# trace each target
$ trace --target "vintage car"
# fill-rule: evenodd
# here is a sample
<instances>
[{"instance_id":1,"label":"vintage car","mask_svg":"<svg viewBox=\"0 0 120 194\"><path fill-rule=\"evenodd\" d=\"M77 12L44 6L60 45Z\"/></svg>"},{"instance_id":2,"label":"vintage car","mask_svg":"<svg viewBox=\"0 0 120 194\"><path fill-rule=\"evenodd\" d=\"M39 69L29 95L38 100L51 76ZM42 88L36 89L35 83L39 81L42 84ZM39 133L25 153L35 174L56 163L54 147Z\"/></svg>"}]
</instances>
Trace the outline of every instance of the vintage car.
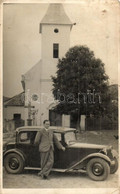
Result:
<instances>
[{"instance_id":1,"label":"vintage car","mask_svg":"<svg viewBox=\"0 0 120 194\"><path fill-rule=\"evenodd\" d=\"M101 145L94 144L80 143L77 139L77 133L76 129L70 128L55 127L51 127L58 139L62 144L66 148L65 151L59 150L55 145L54 156L54 160L53 171L64 172L82 172L87 173L90 178L96 181L102 181L106 179L110 173L112 174L116 172L118 168L117 152L111 148L113 146ZM35 145L34 142L35 137L38 131L42 128L38 126L25 126L16 129L16 141L13 143L8 143L4 146L3 157L4 161L3 162L5 168L7 172L15 174L20 173L25 169L33 169L40 170L40 156L38 148L38 145Z\"/></svg>"}]
</instances>

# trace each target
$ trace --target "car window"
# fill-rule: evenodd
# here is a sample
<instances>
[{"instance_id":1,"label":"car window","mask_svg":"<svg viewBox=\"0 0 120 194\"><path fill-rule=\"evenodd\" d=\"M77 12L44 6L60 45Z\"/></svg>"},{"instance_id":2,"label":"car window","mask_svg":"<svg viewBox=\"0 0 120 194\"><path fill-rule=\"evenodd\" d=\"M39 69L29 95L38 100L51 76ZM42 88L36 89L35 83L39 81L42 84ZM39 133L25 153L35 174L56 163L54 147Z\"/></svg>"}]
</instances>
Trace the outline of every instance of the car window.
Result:
<instances>
[{"instance_id":1,"label":"car window","mask_svg":"<svg viewBox=\"0 0 120 194\"><path fill-rule=\"evenodd\" d=\"M75 141L76 141L76 137L74 132L67 132L65 135L65 140L66 144L69 144Z\"/></svg>"},{"instance_id":2,"label":"car window","mask_svg":"<svg viewBox=\"0 0 120 194\"><path fill-rule=\"evenodd\" d=\"M29 131L31 132L28 131L26 132L21 132L19 135L19 143L33 144L34 144L34 140L37 132L35 131Z\"/></svg>"},{"instance_id":3,"label":"car window","mask_svg":"<svg viewBox=\"0 0 120 194\"><path fill-rule=\"evenodd\" d=\"M20 133L19 140L19 142L23 142L22 143L24 142L25 143L30 143L30 139L28 133L29 132L22 132L24 133Z\"/></svg>"},{"instance_id":4,"label":"car window","mask_svg":"<svg viewBox=\"0 0 120 194\"><path fill-rule=\"evenodd\" d=\"M61 141L61 133L55 133L56 136L59 141Z\"/></svg>"}]
</instances>

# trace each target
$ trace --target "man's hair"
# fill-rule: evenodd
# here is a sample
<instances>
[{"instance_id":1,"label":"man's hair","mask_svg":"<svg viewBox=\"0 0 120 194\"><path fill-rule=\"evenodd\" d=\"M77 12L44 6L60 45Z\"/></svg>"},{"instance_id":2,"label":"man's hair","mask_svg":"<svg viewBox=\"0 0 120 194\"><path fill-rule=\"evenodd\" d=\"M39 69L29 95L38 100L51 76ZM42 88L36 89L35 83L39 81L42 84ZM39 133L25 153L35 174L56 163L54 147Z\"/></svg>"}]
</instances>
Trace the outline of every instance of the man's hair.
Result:
<instances>
[{"instance_id":1,"label":"man's hair","mask_svg":"<svg viewBox=\"0 0 120 194\"><path fill-rule=\"evenodd\" d=\"M43 125L44 124L47 122L48 122L50 121L46 119L46 120L43 121Z\"/></svg>"}]
</instances>

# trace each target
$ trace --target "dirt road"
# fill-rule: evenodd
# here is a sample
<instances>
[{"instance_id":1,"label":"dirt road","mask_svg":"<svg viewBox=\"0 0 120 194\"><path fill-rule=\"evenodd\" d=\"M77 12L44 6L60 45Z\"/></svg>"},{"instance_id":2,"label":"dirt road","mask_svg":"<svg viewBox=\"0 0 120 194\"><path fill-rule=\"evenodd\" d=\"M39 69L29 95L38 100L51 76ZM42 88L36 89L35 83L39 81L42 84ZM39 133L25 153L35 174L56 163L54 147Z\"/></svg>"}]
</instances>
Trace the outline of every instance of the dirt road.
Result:
<instances>
[{"instance_id":1,"label":"dirt road","mask_svg":"<svg viewBox=\"0 0 120 194\"><path fill-rule=\"evenodd\" d=\"M118 171L114 174L113 175L109 175L108 179L105 181L99 181L99 182L91 180L86 174L76 173L60 173L52 172L49 180L41 180L41 178L37 176L37 171L26 171L22 174L17 175L7 174L4 169L3 183L3 187L6 188L107 188L117 188L118 186Z\"/></svg>"}]
</instances>

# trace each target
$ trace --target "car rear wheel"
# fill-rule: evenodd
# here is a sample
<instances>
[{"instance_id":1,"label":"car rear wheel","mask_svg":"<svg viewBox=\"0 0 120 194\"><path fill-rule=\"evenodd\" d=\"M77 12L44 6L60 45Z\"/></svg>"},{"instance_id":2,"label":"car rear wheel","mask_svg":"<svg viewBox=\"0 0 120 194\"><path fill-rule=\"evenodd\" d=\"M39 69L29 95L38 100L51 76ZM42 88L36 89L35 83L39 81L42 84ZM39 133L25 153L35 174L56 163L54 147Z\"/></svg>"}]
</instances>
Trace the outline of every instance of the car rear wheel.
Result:
<instances>
[{"instance_id":1,"label":"car rear wheel","mask_svg":"<svg viewBox=\"0 0 120 194\"><path fill-rule=\"evenodd\" d=\"M7 155L4 160L4 166L6 170L8 173L17 174L22 172L24 168L24 162L21 156L15 153L11 153Z\"/></svg>"},{"instance_id":2,"label":"car rear wheel","mask_svg":"<svg viewBox=\"0 0 120 194\"><path fill-rule=\"evenodd\" d=\"M114 162L115 162L114 166L111 166L110 170L110 174L114 174L118 169L118 161L116 157L114 157Z\"/></svg>"},{"instance_id":3,"label":"car rear wheel","mask_svg":"<svg viewBox=\"0 0 120 194\"><path fill-rule=\"evenodd\" d=\"M87 165L87 172L89 177L93 180L98 181L102 181L106 179L107 179L108 176L110 172L110 168L108 163L103 159L99 158L94 158L90 160Z\"/></svg>"}]
</instances>

